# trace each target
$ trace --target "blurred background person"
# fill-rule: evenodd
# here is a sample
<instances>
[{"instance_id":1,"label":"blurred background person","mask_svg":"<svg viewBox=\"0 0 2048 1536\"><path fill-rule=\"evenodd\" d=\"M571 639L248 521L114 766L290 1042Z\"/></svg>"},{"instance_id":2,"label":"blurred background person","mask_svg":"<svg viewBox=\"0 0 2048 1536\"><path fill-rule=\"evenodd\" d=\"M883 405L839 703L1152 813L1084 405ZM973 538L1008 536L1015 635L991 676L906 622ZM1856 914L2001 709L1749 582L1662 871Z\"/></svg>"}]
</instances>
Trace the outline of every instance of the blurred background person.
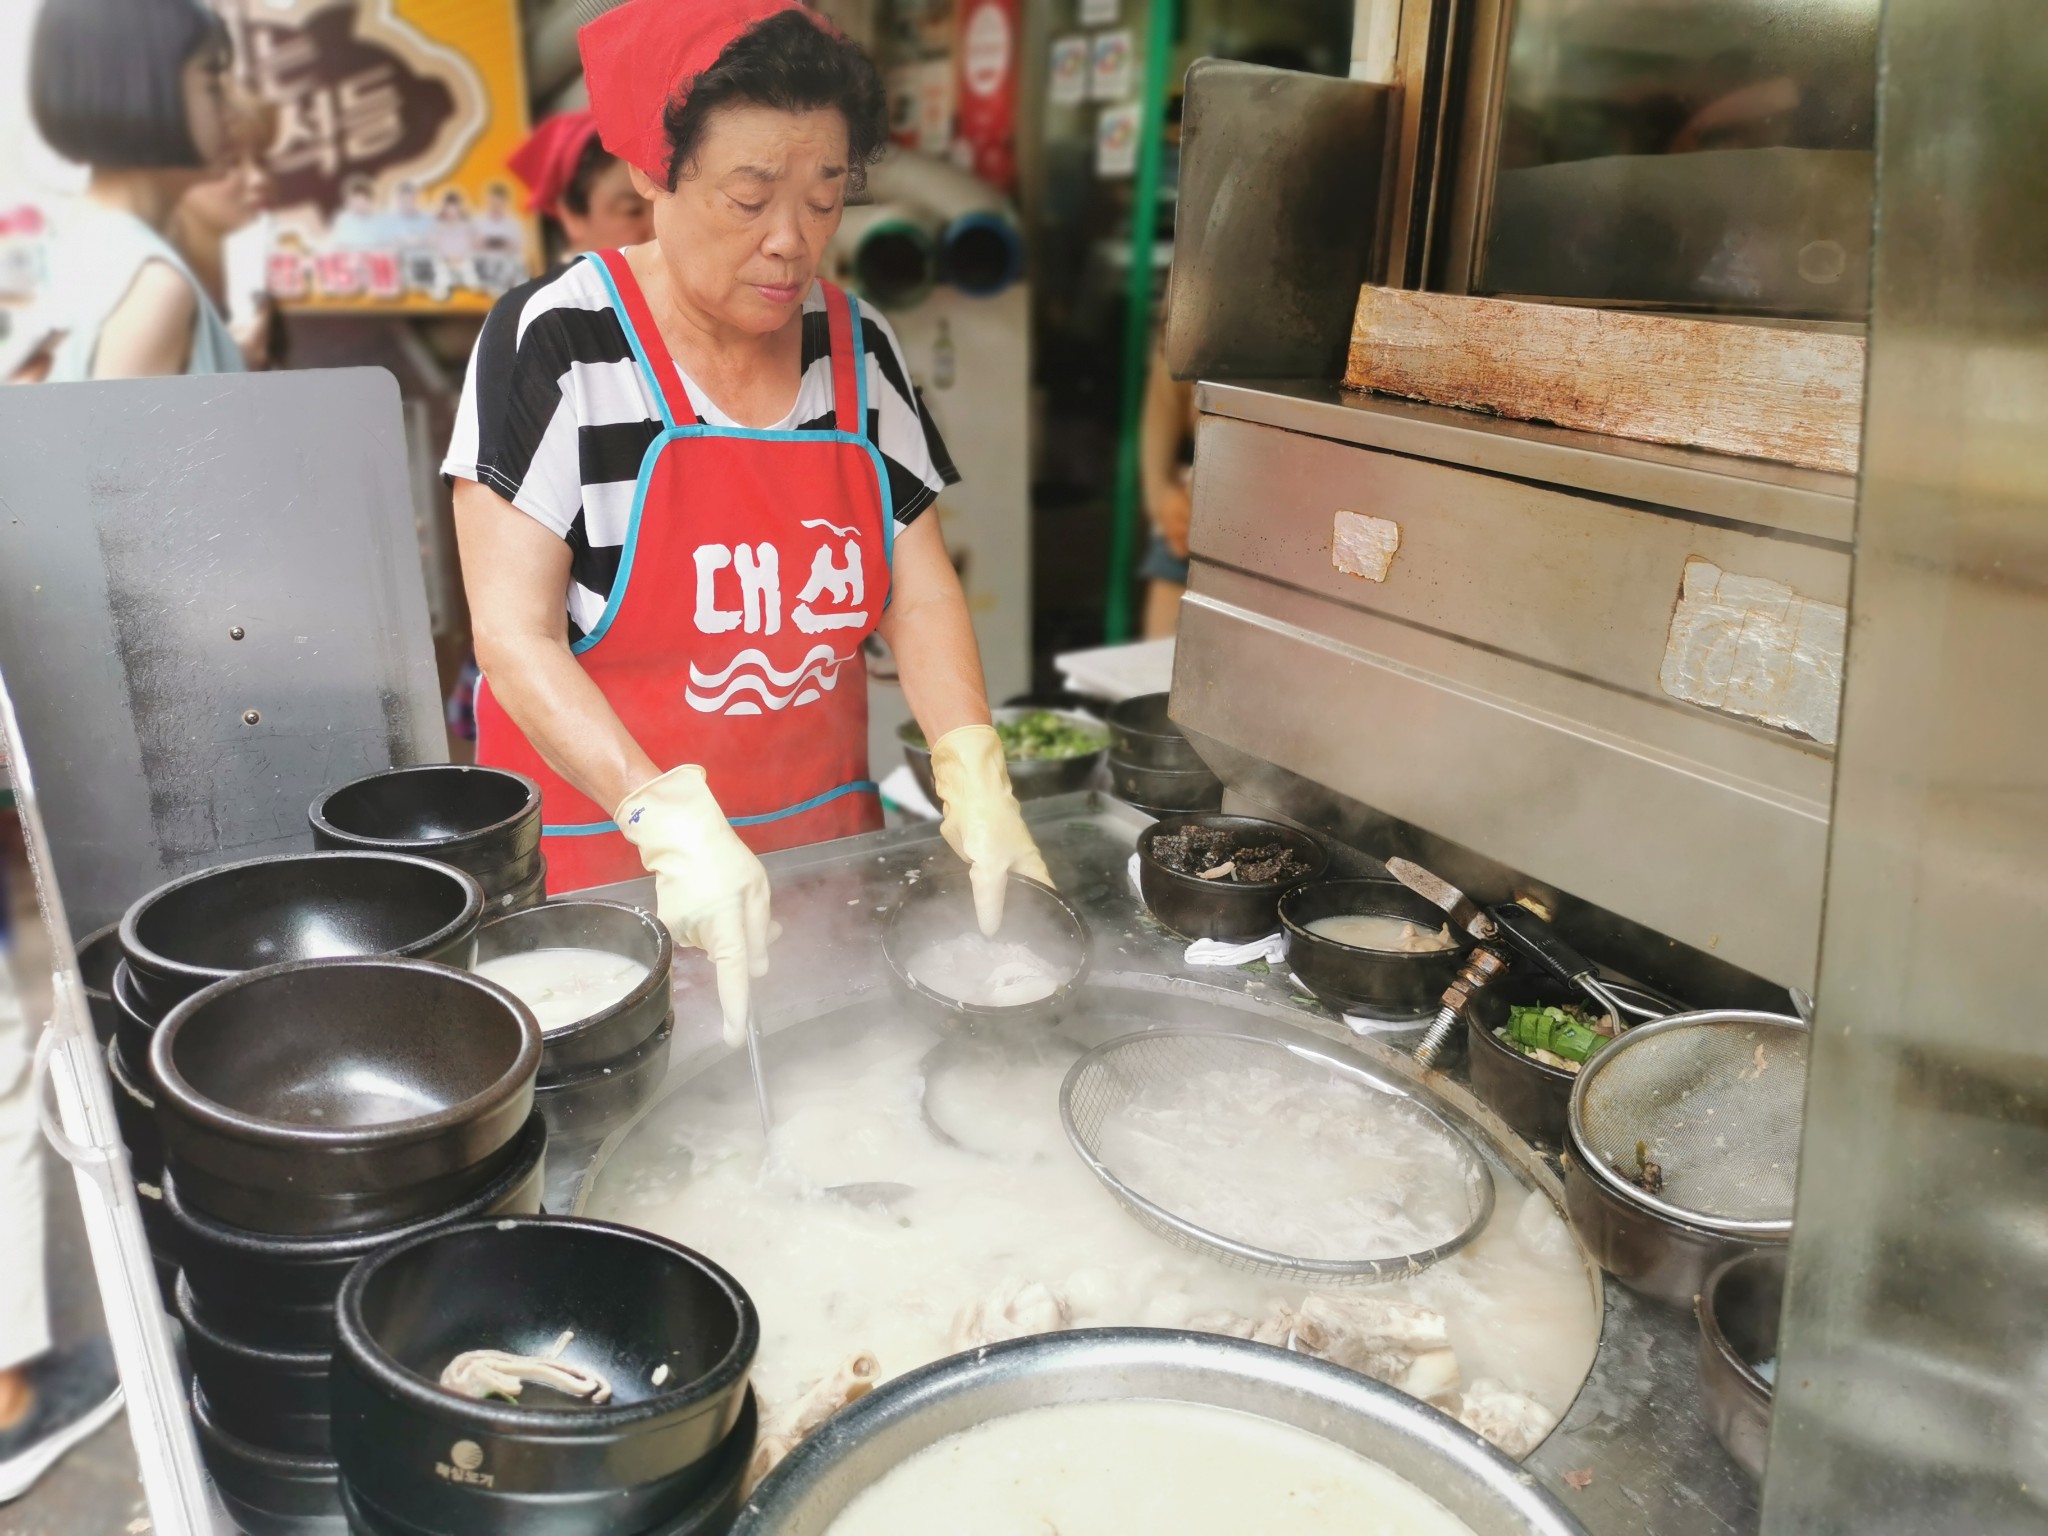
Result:
<instances>
[{"instance_id":1,"label":"blurred background person","mask_svg":"<svg viewBox=\"0 0 2048 1536\"><path fill-rule=\"evenodd\" d=\"M247 319L229 325L248 368L263 370L282 356L281 319L268 293L228 294L227 238L255 222L269 208L275 187L265 159L276 132L278 115L276 107L237 89L230 92L224 138L226 167L219 175L193 186L178 200L167 233L218 310L232 317L241 299L248 307Z\"/></svg>"},{"instance_id":2,"label":"blurred background person","mask_svg":"<svg viewBox=\"0 0 2048 1536\"><path fill-rule=\"evenodd\" d=\"M651 203L635 190L627 164L602 147L593 113L582 111L558 113L542 121L507 161L510 169L528 189L527 210L541 215L550 225L551 254L561 259L584 252L643 244L654 238Z\"/></svg>"},{"instance_id":3,"label":"blurred background person","mask_svg":"<svg viewBox=\"0 0 2048 1536\"><path fill-rule=\"evenodd\" d=\"M1144 508L1151 527L1150 540L1138 570L1146 585L1141 631L1144 639L1163 638L1175 634L1180 602L1187 584L1195 414L1192 383L1174 380L1167 367L1163 350L1155 350L1149 368L1140 427L1140 473Z\"/></svg>"},{"instance_id":4,"label":"blurred background person","mask_svg":"<svg viewBox=\"0 0 2048 1536\"><path fill-rule=\"evenodd\" d=\"M87 195L66 216L49 253L50 284L0 364L0 377L51 381L242 371L242 356L219 311L165 232L183 193L215 172L224 150L230 39L218 16L194 0L45 0L31 43L30 107L40 134L58 154L89 167Z\"/></svg>"}]
</instances>

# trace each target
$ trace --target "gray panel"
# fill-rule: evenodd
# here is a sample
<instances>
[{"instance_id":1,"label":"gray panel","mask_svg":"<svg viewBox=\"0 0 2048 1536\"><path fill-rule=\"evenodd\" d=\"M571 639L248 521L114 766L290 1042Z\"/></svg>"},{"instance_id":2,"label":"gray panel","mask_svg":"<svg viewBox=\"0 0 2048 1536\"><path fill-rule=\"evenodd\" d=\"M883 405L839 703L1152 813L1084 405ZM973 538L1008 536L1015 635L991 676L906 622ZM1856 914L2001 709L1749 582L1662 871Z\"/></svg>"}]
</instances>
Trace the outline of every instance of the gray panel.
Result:
<instances>
[{"instance_id":1,"label":"gray panel","mask_svg":"<svg viewBox=\"0 0 2048 1536\"><path fill-rule=\"evenodd\" d=\"M1472 642L1665 702L1657 681L1687 560L1698 556L1730 571L1782 581L1806 596L1839 605L1847 603L1847 547L1778 537L1754 525L1713 523L1670 508L1626 503L1219 418L1202 426L1195 520L1195 553L1387 617L1452 632ZM1399 550L1383 583L1337 570L1332 559L1333 518L1341 510L1378 515L1400 525ZM1255 509L1255 515L1232 517L1232 508Z\"/></svg>"},{"instance_id":2,"label":"gray panel","mask_svg":"<svg viewBox=\"0 0 2048 1536\"><path fill-rule=\"evenodd\" d=\"M1734 744L1742 732L1508 658L1198 562L1182 612L1173 711L1188 727L1254 756L1780 984L1807 986L1813 973L1826 821L1826 765L1816 760L1801 794L1714 766L1706 752ZM1675 737L1691 752L1659 744Z\"/></svg>"},{"instance_id":3,"label":"gray panel","mask_svg":"<svg viewBox=\"0 0 2048 1536\"><path fill-rule=\"evenodd\" d=\"M1168 293L1165 348L1170 369L1179 378L1339 377L1343 367L1358 290L1367 277L1378 219L1389 87L1212 59L1202 59L1187 72L1173 270Z\"/></svg>"},{"instance_id":4,"label":"gray panel","mask_svg":"<svg viewBox=\"0 0 2048 1536\"><path fill-rule=\"evenodd\" d=\"M1700 449L1645 443L1348 391L1334 383L1292 379L1252 385L1204 382L1196 390L1200 413L1260 424L1630 501L1641 501L1847 545L1853 531L1854 478L1761 460L1732 458Z\"/></svg>"},{"instance_id":5,"label":"gray panel","mask_svg":"<svg viewBox=\"0 0 2048 1536\"><path fill-rule=\"evenodd\" d=\"M310 846L304 811L319 789L393 764L446 757L396 384L380 369L50 385L0 391L0 659L41 784L42 810L74 933L109 922L135 897L171 876L221 860Z\"/></svg>"},{"instance_id":6,"label":"gray panel","mask_svg":"<svg viewBox=\"0 0 2048 1536\"><path fill-rule=\"evenodd\" d=\"M2048 219L2048 115L2041 8L2035 0L1890 0L1885 9L1871 352L1853 618L1801 1175L1763 1529L1798 1536L2038 1532L2048 1527L2048 1064L2040 969L2048 896L2048 295L2041 278Z\"/></svg>"}]
</instances>

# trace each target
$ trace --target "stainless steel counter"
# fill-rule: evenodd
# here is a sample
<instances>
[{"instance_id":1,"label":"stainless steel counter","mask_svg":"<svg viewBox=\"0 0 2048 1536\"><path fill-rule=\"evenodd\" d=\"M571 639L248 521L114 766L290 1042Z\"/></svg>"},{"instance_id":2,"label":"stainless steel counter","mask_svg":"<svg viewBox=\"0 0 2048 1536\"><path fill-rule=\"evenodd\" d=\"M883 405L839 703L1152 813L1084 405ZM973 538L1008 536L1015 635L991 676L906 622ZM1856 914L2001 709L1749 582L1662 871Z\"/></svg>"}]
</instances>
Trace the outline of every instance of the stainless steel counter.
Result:
<instances>
[{"instance_id":1,"label":"stainless steel counter","mask_svg":"<svg viewBox=\"0 0 2048 1536\"><path fill-rule=\"evenodd\" d=\"M1702 1418L1693 1357L1697 1335L1691 1316L1655 1307L1607 1281L1601 1341L1591 1374L1561 1425L1526 1463L1528 1470L1565 1500L1595 1536L1722 1536L1756 1529L1756 1492L1716 1443ZM1280 975L1257 967L1223 970L1187 966L1182 943L1153 922L1127 884L1126 864L1147 818L1104 796L1083 793L1025 807L1057 882L1093 930L1093 983L1155 994L1155 1004L1174 996L1337 1040L1406 1076L1416 1076L1411 1062L1353 1034ZM908 877L954 863L934 827L918 827L769 855L777 918L785 928L758 1003L767 1035L891 986L875 941L879 923ZM679 957L673 1087L724 1057L709 973L700 957ZM1464 1090L1462 1067L1455 1067L1431 1087L1493 1139L1502 1157L1562 1208L1554 1157L1521 1141ZM550 1209L580 1208L605 1157L631 1132L619 1131L585 1167L551 1170ZM643 879L592 892L652 906L652 883Z\"/></svg>"}]
</instances>

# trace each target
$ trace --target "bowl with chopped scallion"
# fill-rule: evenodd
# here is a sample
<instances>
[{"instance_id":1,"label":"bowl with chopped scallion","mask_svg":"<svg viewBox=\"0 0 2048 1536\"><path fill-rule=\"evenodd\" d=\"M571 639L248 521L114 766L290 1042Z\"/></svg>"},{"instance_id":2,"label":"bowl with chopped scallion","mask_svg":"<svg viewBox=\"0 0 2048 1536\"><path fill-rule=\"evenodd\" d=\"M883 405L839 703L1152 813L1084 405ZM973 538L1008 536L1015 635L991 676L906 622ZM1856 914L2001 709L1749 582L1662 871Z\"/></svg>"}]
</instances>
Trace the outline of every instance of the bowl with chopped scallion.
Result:
<instances>
[{"instance_id":1,"label":"bowl with chopped scallion","mask_svg":"<svg viewBox=\"0 0 2048 1536\"><path fill-rule=\"evenodd\" d=\"M992 711L993 724L1003 745L1013 788L1020 801L1088 788L1110 744L1106 727L1088 715L1070 711L1027 707L1006 707ZM897 731L909 764L922 789L935 805L939 802L932 775L930 746L915 721L906 723Z\"/></svg>"}]
</instances>

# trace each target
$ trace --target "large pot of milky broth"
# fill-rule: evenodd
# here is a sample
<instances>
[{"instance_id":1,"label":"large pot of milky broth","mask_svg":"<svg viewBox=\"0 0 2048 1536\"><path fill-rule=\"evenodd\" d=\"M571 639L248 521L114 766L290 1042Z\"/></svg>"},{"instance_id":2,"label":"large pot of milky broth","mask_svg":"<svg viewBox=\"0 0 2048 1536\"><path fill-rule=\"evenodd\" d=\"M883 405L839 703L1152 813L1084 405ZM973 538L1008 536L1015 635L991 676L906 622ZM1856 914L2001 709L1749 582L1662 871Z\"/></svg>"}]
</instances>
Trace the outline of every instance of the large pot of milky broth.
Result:
<instances>
[{"instance_id":1,"label":"large pot of milky broth","mask_svg":"<svg viewBox=\"0 0 2048 1536\"><path fill-rule=\"evenodd\" d=\"M1139 1530L1169 1530L1180 1536L1339 1536L1369 1528L1379 1536L1583 1536L1583 1526L1505 1456L1453 1421L1389 1387L1320 1361L1245 1341L1177 1330L1095 1329L1021 1339L939 1361L882 1387L830 1419L753 1491L732 1536L953 1536L967 1523L981 1536L1113 1536Z\"/></svg>"}]
</instances>

